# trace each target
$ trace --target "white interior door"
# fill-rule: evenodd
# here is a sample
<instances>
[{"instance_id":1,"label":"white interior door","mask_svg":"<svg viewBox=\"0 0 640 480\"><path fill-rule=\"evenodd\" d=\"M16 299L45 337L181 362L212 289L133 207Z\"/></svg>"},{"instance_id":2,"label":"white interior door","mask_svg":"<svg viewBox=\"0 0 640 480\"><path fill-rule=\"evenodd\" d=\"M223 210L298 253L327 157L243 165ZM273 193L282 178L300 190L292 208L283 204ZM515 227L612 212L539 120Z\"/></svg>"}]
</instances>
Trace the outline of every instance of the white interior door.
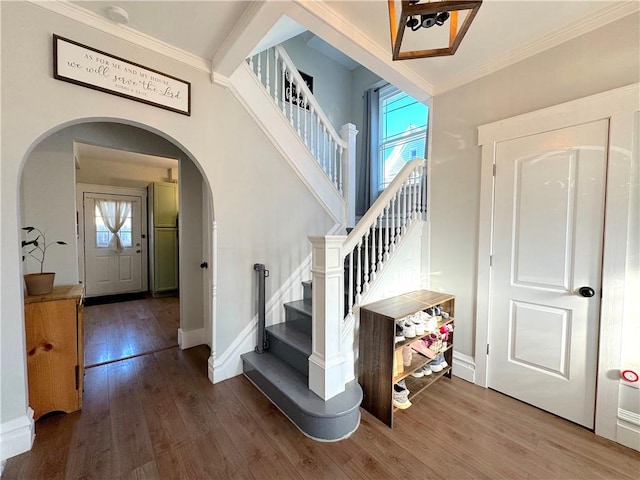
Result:
<instances>
[{"instance_id":1,"label":"white interior door","mask_svg":"<svg viewBox=\"0 0 640 480\"><path fill-rule=\"evenodd\" d=\"M142 263L141 212L142 198L134 196L84 193L84 217L85 287L87 296L96 296L135 292L143 290L142 274ZM113 234L107 227L96 205L98 199L113 201L130 202L130 208L126 219L118 232L122 246L122 251L118 252L109 247Z\"/></svg>"},{"instance_id":2,"label":"white interior door","mask_svg":"<svg viewBox=\"0 0 640 480\"><path fill-rule=\"evenodd\" d=\"M603 120L501 142L496 145L496 161L493 254L490 307L490 345L488 361L488 383L490 387L589 428L594 426L596 376L601 285L601 271L608 120Z\"/></svg>"}]
</instances>

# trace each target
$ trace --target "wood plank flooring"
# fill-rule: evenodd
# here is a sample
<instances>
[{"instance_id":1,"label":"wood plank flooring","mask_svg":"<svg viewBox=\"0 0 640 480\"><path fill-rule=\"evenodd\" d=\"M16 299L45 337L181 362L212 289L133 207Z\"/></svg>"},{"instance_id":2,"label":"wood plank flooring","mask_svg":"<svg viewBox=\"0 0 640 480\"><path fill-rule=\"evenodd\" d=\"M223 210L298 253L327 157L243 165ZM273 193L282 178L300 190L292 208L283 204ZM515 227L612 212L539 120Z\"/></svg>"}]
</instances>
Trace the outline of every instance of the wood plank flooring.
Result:
<instances>
[{"instance_id":1,"label":"wood plank flooring","mask_svg":"<svg viewBox=\"0 0 640 480\"><path fill-rule=\"evenodd\" d=\"M160 297L134 300L117 303L110 303L85 307L85 366L89 367L171 347L177 346L177 334L179 326L179 297Z\"/></svg>"},{"instance_id":2,"label":"wood plank flooring","mask_svg":"<svg viewBox=\"0 0 640 480\"><path fill-rule=\"evenodd\" d=\"M442 380L425 391L409 409L395 413L393 431L363 410L361 426L349 439L334 443L320 443L307 438L242 375L212 386L206 376L209 348L198 347L184 351L175 348L86 369L83 411L44 418L36 423L36 438L33 450L8 460L2 480L17 479L270 479L636 479L640 478L640 453L596 436L588 430L500 394L455 378Z\"/></svg>"}]
</instances>

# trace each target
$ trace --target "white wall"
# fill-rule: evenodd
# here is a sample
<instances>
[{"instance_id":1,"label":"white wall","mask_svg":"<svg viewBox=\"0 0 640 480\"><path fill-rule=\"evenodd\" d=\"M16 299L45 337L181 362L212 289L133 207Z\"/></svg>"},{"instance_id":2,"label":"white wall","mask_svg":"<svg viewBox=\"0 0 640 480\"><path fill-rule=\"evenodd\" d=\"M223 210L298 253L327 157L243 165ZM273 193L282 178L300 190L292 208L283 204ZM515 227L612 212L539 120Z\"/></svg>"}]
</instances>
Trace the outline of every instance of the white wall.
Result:
<instances>
[{"instance_id":1,"label":"white wall","mask_svg":"<svg viewBox=\"0 0 640 480\"><path fill-rule=\"evenodd\" d=\"M20 223L19 188L21 168L32 147L55 130L78 121L108 121L113 119L126 124L140 126L171 141L198 163L211 186L215 217L218 225L218 299L215 352L223 352L255 315L253 294L254 262L267 263L270 273L267 296L278 289L310 252L307 234L324 234L333 226L329 217L233 96L224 88L211 83L209 74L91 28L26 2L1 2L2 103L1 150L2 173L0 188L2 227L1 235L0 344L1 357L0 424L26 417L27 401L19 227ZM192 116L185 116L101 92L56 80L52 76L52 32L191 82L192 92ZM62 233L73 235L73 226ZM74 260L68 271L76 271Z\"/></svg>"},{"instance_id":2,"label":"white wall","mask_svg":"<svg viewBox=\"0 0 640 480\"><path fill-rule=\"evenodd\" d=\"M336 131L339 132L342 125L353 121L351 114L351 71L339 63L331 59L317 50L307 46L305 39L308 33L303 33L283 43L282 45L295 65L297 69L313 77L313 93Z\"/></svg>"},{"instance_id":3,"label":"white wall","mask_svg":"<svg viewBox=\"0 0 640 480\"><path fill-rule=\"evenodd\" d=\"M72 151L72 144L66 136L56 135L45 140L31 154L23 169L20 204L22 208L21 226L33 226L45 232L47 243L54 241L65 241L67 245L53 245L46 251L45 271L56 272L55 285L77 284L79 280L77 262L75 187L75 170ZM23 265L24 273L39 272L39 263L27 257ZM34 239L33 234L24 236L25 239ZM3 230L8 227L3 224Z\"/></svg>"},{"instance_id":4,"label":"white wall","mask_svg":"<svg viewBox=\"0 0 640 480\"><path fill-rule=\"evenodd\" d=\"M474 356L475 326L475 309L478 239L478 208L480 185L480 150L477 144L477 126L639 81L639 31L638 14L620 20L490 75L433 98L430 210L431 214L431 288L456 295L456 351Z\"/></svg>"}]
</instances>

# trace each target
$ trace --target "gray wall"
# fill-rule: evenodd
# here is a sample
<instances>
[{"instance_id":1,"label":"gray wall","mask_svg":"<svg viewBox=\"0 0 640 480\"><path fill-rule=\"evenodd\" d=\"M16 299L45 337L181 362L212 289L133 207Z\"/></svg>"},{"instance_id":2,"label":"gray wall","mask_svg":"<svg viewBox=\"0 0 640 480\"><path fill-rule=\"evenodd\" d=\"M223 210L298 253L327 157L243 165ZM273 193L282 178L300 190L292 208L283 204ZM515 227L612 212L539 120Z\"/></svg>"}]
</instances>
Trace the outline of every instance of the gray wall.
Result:
<instances>
[{"instance_id":1,"label":"gray wall","mask_svg":"<svg viewBox=\"0 0 640 480\"><path fill-rule=\"evenodd\" d=\"M317 50L306 45L305 38L310 34L304 33L286 41L282 45L298 70L312 76L314 80L313 93L336 131L340 132L342 125L352 121L350 109L351 91L351 71L341 64L333 60Z\"/></svg>"},{"instance_id":2,"label":"gray wall","mask_svg":"<svg viewBox=\"0 0 640 480\"><path fill-rule=\"evenodd\" d=\"M640 70L639 58L640 28L637 14L622 19L478 80L433 98L431 173L431 287L456 295L456 350L474 356L475 328L475 304L477 269L480 175L480 150L477 144L477 126L637 82Z\"/></svg>"}]
</instances>

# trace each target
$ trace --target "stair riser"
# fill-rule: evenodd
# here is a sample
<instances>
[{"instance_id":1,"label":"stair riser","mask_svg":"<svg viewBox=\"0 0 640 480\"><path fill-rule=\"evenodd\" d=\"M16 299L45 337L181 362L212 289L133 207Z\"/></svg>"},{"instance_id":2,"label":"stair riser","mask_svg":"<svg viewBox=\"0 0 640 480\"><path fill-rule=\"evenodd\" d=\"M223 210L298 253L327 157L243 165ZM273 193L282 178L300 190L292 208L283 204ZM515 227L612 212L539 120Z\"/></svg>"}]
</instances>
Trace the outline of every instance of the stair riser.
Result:
<instances>
[{"instance_id":1,"label":"stair riser","mask_svg":"<svg viewBox=\"0 0 640 480\"><path fill-rule=\"evenodd\" d=\"M303 285L303 299L306 301L311 302L312 300L312 287L310 283L304 282Z\"/></svg>"},{"instance_id":2,"label":"stair riser","mask_svg":"<svg viewBox=\"0 0 640 480\"><path fill-rule=\"evenodd\" d=\"M269 335L269 351L273 354L292 366L306 376L309 374L309 369L308 356L272 335Z\"/></svg>"},{"instance_id":3,"label":"stair riser","mask_svg":"<svg viewBox=\"0 0 640 480\"><path fill-rule=\"evenodd\" d=\"M290 308L285 305L285 320L293 326L299 330L309 335L312 335L312 324L311 317L304 313L294 309Z\"/></svg>"}]
</instances>

